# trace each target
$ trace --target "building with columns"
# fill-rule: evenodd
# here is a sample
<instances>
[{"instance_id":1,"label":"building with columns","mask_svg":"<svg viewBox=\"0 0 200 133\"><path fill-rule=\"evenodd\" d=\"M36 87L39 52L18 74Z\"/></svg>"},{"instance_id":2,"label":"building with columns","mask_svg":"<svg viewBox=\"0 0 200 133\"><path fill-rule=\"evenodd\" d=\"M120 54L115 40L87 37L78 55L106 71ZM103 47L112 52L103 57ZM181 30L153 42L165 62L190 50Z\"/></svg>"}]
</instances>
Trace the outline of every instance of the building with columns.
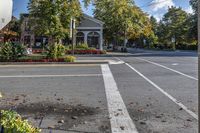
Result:
<instances>
[{"instance_id":1,"label":"building with columns","mask_svg":"<svg viewBox=\"0 0 200 133\"><path fill-rule=\"evenodd\" d=\"M76 29L77 29L76 37L76 41L77 45L79 43L87 43L89 47L92 47L103 50L103 24L104 24L103 22L92 17L85 14L83 14L83 16L79 25Z\"/></svg>"},{"instance_id":2,"label":"building with columns","mask_svg":"<svg viewBox=\"0 0 200 133\"><path fill-rule=\"evenodd\" d=\"M103 50L103 24L104 24L103 22L85 14L84 13L79 24L76 28L76 44L84 43L88 44L89 47L97 48L98 49ZM28 14L22 14L23 18L22 16L23 19L21 27L21 43L23 43L25 45L37 48L43 47L41 46L48 44L48 42L49 38L45 36L36 36L31 30L31 26L30 28L29 23ZM68 43L67 43L65 44L70 44Z\"/></svg>"}]
</instances>

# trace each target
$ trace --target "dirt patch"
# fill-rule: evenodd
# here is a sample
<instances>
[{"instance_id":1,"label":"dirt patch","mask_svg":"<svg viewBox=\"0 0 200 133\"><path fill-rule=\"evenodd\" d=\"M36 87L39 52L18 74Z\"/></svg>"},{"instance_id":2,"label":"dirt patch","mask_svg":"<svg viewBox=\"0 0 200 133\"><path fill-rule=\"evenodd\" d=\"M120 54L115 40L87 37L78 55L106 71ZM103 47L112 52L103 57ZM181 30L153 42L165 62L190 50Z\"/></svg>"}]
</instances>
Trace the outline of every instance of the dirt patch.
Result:
<instances>
[{"instance_id":1,"label":"dirt patch","mask_svg":"<svg viewBox=\"0 0 200 133\"><path fill-rule=\"evenodd\" d=\"M75 106L62 103L56 103L44 102L40 102L40 103L20 104L15 107L16 108L10 107L6 107L0 108L0 110L5 109L11 109L11 108L16 111L25 119L27 119L37 121L38 126L42 128L50 128L58 130L67 130L72 128L77 125L86 123L87 117L98 114L100 111L100 109L98 108L87 107L82 105L77 105Z\"/></svg>"}]
</instances>

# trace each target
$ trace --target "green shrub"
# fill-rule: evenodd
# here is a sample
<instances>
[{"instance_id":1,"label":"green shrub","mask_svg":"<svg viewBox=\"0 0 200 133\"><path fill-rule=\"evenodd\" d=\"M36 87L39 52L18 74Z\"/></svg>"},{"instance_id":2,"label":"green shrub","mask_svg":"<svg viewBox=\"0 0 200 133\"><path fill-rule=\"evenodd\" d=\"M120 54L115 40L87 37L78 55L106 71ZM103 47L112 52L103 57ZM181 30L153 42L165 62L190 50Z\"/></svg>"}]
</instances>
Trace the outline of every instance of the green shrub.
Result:
<instances>
[{"instance_id":1,"label":"green shrub","mask_svg":"<svg viewBox=\"0 0 200 133\"><path fill-rule=\"evenodd\" d=\"M105 50L100 51L101 54L107 54L107 51Z\"/></svg>"},{"instance_id":2,"label":"green shrub","mask_svg":"<svg viewBox=\"0 0 200 133\"><path fill-rule=\"evenodd\" d=\"M72 49L72 47L73 46L69 45L65 47L65 50L68 51Z\"/></svg>"},{"instance_id":3,"label":"green shrub","mask_svg":"<svg viewBox=\"0 0 200 133\"><path fill-rule=\"evenodd\" d=\"M187 50L197 50L198 49L198 45L196 44L191 44L187 46Z\"/></svg>"},{"instance_id":4,"label":"green shrub","mask_svg":"<svg viewBox=\"0 0 200 133\"><path fill-rule=\"evenodd\" d=\"M96 50L96 48L89 47L88 44L83 44L85 43L81 44L78 44L74 46L74 50ZM65 47L65 50L68 51L72 50L72 45L69 45Z\"/></svg>"},{"instance_id":5,"label":"green shrub","mask_svg":"<svg viewBox=\"0 0 200 133\"><path fill-rule=\"evenodd\" d=\"M27 120L22 120L21 116L15 112L13 111L6 111L2 110L0 116L1 120L0 118L0 125L4 127L4 132L7 133L40 133L41 131L39 129L35 128L31 125L29 124Z\"/></svg>"},{"instance_id":6,"label":"green shrub","mask_svg":"<svg viewBox=\"0 0 200 133\"><path fill-rule=\"evenodd\" d=\"M75 62L76 58L77 57L71 56L66 56L65 58L65 62Z\"/></svg>"},{"instance_id":7,"label":"green shrub","mask_svg":"<svg viewBox=\"0 0 200 133\"><path fill-rule=\"evenodd\" d=\"M156 48L155 47L155 45L153 44L149 44L149 48L152 49Z\"/></svg>"},{"instance_id":8,"label":"green shrub","mask_svg":"<svg viewBox=\"0 0 200 133\"><path fill-rule=\"evenodd\" d=\"M47 57L50 58L57 59L57 50L56 45L50 45L49 47L48 45L47 52Z\"/></svg>"},{"instance_id":9,"label":"green shrub","mask_svg":"<svg viewBox=\"0 0 200 133\"><path fill-rule=\"evenodd\" d=\"M14 54L13 56L19 58L17 57L21 57L25 55L26 47L21 44L16 43L11 46L13 46L13 50Z\"/></svg>"},{"instance_id":10,"label":"green shrub","mask_svg":"<svg viewBox=\"0 0 200 133\"><path fill-rule=\"evenodd\" d=\"M53 44L55 45L50 45L47 49L47 56L48 58L57 59L65 55L65 46L64 46L61 44Z\"/></svg>"},{"instance_id":11,"label":"green shrub","mask_svg":"<svg viewBox=\"0 0 200 133\"><path fill-rule=\"evenodd\" d=\"M15 44L6 42L7 43L2 43L1 45L0 54L0 58L3 60L8 61L17 59L22 56L24 55L25 51L25 47L23 45L19 44Z\"/></svg>"},{"instance_id":12,"label":"green shrub","mask_svg":"<svg viewBox=\"0 0 200 133\"><path fill-rule=\"evenodd\" d=\"M0 55L1 59L2 59L7 61L12 59L13 57L12 44L10 43L5 43L1 45Z\"/></svg>"},{"instance_id":13,"label":"green shrub","mask_svg":"<svg viewBox=\"0 0 200 133\"><path fill-rule=\"evenodd\" d=\"M82 50L88 50L89 48L87 44L79 44L75 46L75 49Z\"/></svg>"},{"instance_id":14,"label":"green shrub","mask_svg":"<svg viewBox=\"0 0 200 133\"><path fill-rule=\"evenodd\" d=\"M56 45L57 49L57 56L58 58L64 56L65 54L65 46L61 44L58 44Z\"/></svg>"}]
</instances>

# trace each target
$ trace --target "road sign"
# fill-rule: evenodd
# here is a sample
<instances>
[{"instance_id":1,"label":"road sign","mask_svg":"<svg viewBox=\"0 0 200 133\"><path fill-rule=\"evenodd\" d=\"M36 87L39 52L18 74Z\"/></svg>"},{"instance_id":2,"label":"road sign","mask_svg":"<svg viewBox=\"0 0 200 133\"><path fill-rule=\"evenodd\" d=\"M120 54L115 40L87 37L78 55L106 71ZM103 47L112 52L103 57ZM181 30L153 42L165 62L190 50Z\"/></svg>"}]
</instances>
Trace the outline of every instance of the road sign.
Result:
<instances>
[{"instance_id":1,"label":"road sign","mask_svg":"<svg viewBox=\"0 0 200 133\"><path fill-rule=\"evenodd\" d=\"M73 31L76 27L75 22L77 21L75 19L71 18L70 23L70 38L72 38L73 34L72 36L73 32Z\"/></svg>"},{"instance_id":2,"label":"road sign","mask_svg":"<svg viewBox=\"0 0 200 133\"><path fill-rule=\"evenodd\" d=\"M13 0L0 0L0 30L4 27L11 21L12 17L13 4Z\"/></svg>"},{"instance_id":3,"label":"road sign","mask_svg":"<svg viewBox=\"0 0 200 133\"><path fill-rule=\"evenodd\" d=\"M174 36L173 38L172 36L171 40L173 44L175 41L176 41Z\"/></svg>"}]
</instances>

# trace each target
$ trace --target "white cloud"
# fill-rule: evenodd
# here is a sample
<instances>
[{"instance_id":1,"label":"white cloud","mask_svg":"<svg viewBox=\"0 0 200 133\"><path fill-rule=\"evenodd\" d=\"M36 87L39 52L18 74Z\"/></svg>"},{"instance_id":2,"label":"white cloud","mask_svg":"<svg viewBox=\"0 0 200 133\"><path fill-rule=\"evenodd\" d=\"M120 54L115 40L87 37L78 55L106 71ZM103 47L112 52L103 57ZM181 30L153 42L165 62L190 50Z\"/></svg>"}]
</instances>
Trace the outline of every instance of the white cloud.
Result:
<instances>
[{"instance_id":1,"label":"white cloud","mask_svg":"<svg viewBox=\"0 0 200 133\"><path fill-rule=\"evenodd\" d=\"M174 0L153 0L150 5L150 7L154 10L152 11L157 11L161 9L168 9L168 7L173 6L175 6L174 2L172 1Z\"/></svg>"},{"instance_id":2,"label":"white cloud","mask_svg":"<svg viewBox=\"0 0 200 133\"><path fill-rule=\"evenodd\" d=\"M157 22L158 22L162 19L163 15L164 14L154 14L153 16L156 18Z\"/></svg>"},{"instance_id":3,"label":"white cloud","mask_svg":"<svg viewBox=\"0 0 200 133\"><path fill-rule=\"evenodd\" d=\"M193 14L194 13L192 7L191 6L185 9L184 10L188 13Z\"/></svg>"}]
</instances>

